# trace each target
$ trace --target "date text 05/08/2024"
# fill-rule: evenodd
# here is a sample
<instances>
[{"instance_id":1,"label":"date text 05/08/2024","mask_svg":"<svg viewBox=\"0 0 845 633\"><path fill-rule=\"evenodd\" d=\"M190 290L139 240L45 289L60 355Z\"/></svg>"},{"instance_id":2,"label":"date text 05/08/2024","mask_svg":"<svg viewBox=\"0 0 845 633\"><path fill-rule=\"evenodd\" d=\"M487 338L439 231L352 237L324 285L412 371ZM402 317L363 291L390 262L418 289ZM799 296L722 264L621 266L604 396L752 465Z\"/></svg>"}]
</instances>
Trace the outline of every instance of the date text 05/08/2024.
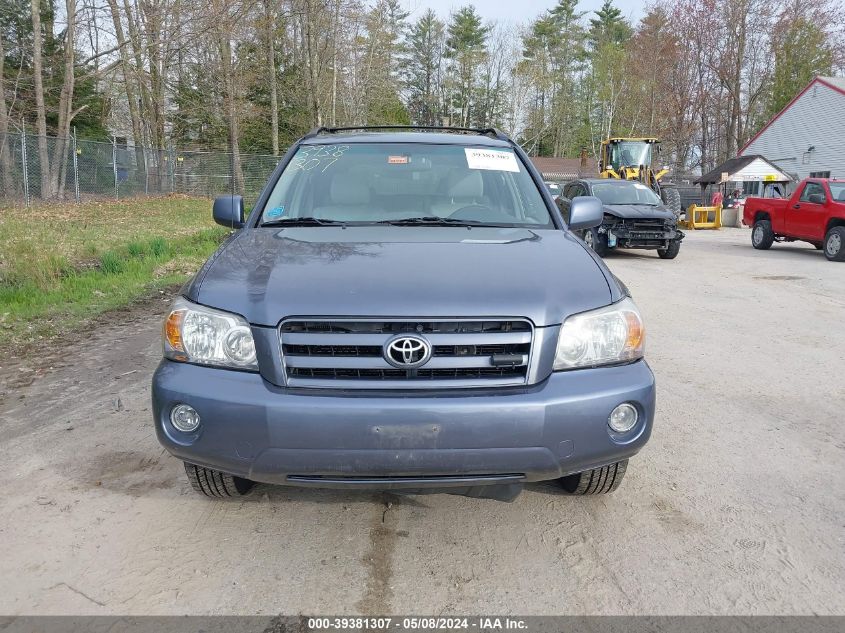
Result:
<instances>
[{"instance_id":1,"label":"date text 05/08/2024","mask_svg":"<svg viewBox=\"0 0 845 633\"><path fill-rule=\"evenodd\" d=\"M314 632L348 630L353 631L362 630L409 631L450 631L471 630L480 632L506 630L527 630L527 624L525 620L519 618L501 617L433 617L316 617L307 619L308 629Z\"/></svg>"}]
</instances>

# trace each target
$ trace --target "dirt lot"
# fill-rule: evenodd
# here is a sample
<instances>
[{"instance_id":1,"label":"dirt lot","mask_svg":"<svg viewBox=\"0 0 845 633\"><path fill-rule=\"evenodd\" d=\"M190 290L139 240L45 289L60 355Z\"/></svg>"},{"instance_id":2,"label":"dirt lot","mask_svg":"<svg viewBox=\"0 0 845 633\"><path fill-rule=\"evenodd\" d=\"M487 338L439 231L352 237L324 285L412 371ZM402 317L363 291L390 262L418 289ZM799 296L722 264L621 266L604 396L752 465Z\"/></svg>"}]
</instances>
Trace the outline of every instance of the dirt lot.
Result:
<instances>
[{"instance_id":1,"label":"dirt lot","mask_svg":"<svg viewBox=\"0 0 845 633\"><path fill-rule=\"evenodd\" d=\"M607 263L630 287L650 327L647 355L658 379L658 412L652 442L632 461L620 491L602 498L566 498L547 486L531 486L512 504L441 495L416 497L261 487L243 502L212 502L190 492L180 465L156 443L149 410L149 378L160 356L158 334L163 302L56 354L47 362L28 361L0 369L0 450L6 482L0 502L0 614L366 613L677 614L845 614L840 592L845 585L845 441L839 424L845 410L845 265L830 263L810 246L777 245L767 253L752 251L747 230L691 234L674 262L637 252L612 255Z\"/></svg>"}]
</instances>

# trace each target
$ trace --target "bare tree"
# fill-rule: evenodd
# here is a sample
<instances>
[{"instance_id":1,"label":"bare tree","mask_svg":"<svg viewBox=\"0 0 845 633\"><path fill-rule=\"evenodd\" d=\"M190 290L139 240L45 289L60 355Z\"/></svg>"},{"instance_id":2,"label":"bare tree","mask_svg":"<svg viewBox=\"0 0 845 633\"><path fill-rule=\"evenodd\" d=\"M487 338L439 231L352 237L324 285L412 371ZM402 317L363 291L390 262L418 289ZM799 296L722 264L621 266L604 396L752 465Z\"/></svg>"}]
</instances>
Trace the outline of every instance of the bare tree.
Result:
<instances>
[{"instance_id":1,"label":"bare tree","mask_svg":"<svg viewBox=\"0 0 845 633\"><path fill-rule=\"evenodd\" d=\"M118 7L117 0L106 0L108 4L119 52L121 73L128 109L134 144L136 152L141 151L144 142L138 93L138 71L131 65L130 56L130 50L123 26L120 12ZM143 156L139 156L138 165L144 165Z\"/></svg>"},{"instance_id":2,"label":"bare tree","mask_svg":"<svg viewBox=\"0 0 845 633\"><path fill-rule=\"evenodd\" d=\"M75 66L76 0L65 0L67 23L65 31L64 52L64 73L59 102L58 122L50 172L50 189L52 196L62 197L66 174L67 164L66 155L71 123L77 112L72 111L75 82Z\"/></svg>"},{"instance_id":3,"label":"bare tree","mask_svg":"<svg viewBox=\"0 0 845 633\"><path fill-rule=\"evenodd\" d=\"M9 113L8 104L6 96L5 77L5 53L2 36L0 39L0 172L2 172L2 181L3 193L10 196L13 190L12 171L12 163L10 154L8 141L9 123Z\"/></svg>"},{"instance_id":4,"label":"bare tree","mask_svg":"<svg viewBox=\"0 0 845 633\"><path fill-rule=\"evenodd\" d=\"M275 31L276 25L275 12L272 0L263 0L266 28L267 79L270 89L271 142L273 155L279 155L278 86L276 64L276 36Z\"/></svg>"},{"instance_id":5,"label":"bare tree","mask_svg":"<svg viewBox=\"0 0 845 633\"><path fill-rule=\"evenodd\" d=\"M37 139L40 171L40 186L42 199L51 199L50 184L50 174L46 118L46 109L44 97L42 53L42 36L40 0L31 0L31 14L33 30L33 82L35 94Z\"/></svg>"}]
</instances>

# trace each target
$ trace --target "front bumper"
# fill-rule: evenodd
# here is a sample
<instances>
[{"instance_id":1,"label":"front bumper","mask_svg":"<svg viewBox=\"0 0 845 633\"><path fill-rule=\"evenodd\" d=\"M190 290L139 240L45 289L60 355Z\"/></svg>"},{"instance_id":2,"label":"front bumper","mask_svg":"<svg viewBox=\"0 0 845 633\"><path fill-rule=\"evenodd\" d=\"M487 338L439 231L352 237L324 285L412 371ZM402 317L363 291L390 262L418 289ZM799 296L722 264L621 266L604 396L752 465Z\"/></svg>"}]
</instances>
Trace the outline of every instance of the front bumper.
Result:
<instances>
[{"instance_id":1,"label":"front bumper","mask_svg":"<svg viewBox=\"0 0 845 633\"><path fill-rule=\"evenodd\" d=\"M553 479L628 458L637 452L650 437L655 405L655 386L652 372L644 361L621 366L555 373L538 385L517 388L428 392L293 390L272 385L258 374L209 368L163 360L155 373L151 388L157 438L171 454L185 461L264 483L341 488L414 488L506 484ZM623 402L633 402L641 413L637 426L623 437L614 437L606 423L612 408ZM189 403L202 416L198 431L188 435L177 430L169 422L170 409L178 403Z\"/></svg>"},{"instance_id":2,"label":"front bumper","mask_svg":"<svg viewBox=\"0 0 845 633\"><path fill-rule=\"evenodd\" d=\"M633 229L622 223L618 223L614 225L603 225L599 228L599 232L607 233L608 239L608 245L625 248L633 248L652 249L667 248L671 242L684 240L684 233L676 228L671 228Z\"/></svg>"}]
</instances>

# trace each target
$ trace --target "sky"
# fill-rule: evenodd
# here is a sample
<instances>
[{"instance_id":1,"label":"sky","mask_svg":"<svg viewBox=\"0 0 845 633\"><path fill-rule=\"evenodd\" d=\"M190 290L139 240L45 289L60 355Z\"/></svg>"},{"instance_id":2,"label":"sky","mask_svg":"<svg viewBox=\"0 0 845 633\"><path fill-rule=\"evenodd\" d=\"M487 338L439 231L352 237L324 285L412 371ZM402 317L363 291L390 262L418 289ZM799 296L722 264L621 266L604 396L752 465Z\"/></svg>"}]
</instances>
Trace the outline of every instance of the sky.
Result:
<instances>
[{"instance_id":1,"label":"sky","mask_svg":"<svg viewBox=\"0 0 845 633\"><path fill-rule=\"evenodd\" d=\"M557 4L557 0L403 0L403 5L412 13L409 19L413 20L429 7L435 10L441 18L445 20L451 12L467 4L473 4L480 15L486 20L494 19L500 21L522 24L528 23L539 15ZM645 4L644 0L614 0L614 4L622 11L623 15L633 22L638 21L644 13ZM600 7L604 0L580 0L578 7L580 11L592 12Z\"/></svg>"}]
</instances>

